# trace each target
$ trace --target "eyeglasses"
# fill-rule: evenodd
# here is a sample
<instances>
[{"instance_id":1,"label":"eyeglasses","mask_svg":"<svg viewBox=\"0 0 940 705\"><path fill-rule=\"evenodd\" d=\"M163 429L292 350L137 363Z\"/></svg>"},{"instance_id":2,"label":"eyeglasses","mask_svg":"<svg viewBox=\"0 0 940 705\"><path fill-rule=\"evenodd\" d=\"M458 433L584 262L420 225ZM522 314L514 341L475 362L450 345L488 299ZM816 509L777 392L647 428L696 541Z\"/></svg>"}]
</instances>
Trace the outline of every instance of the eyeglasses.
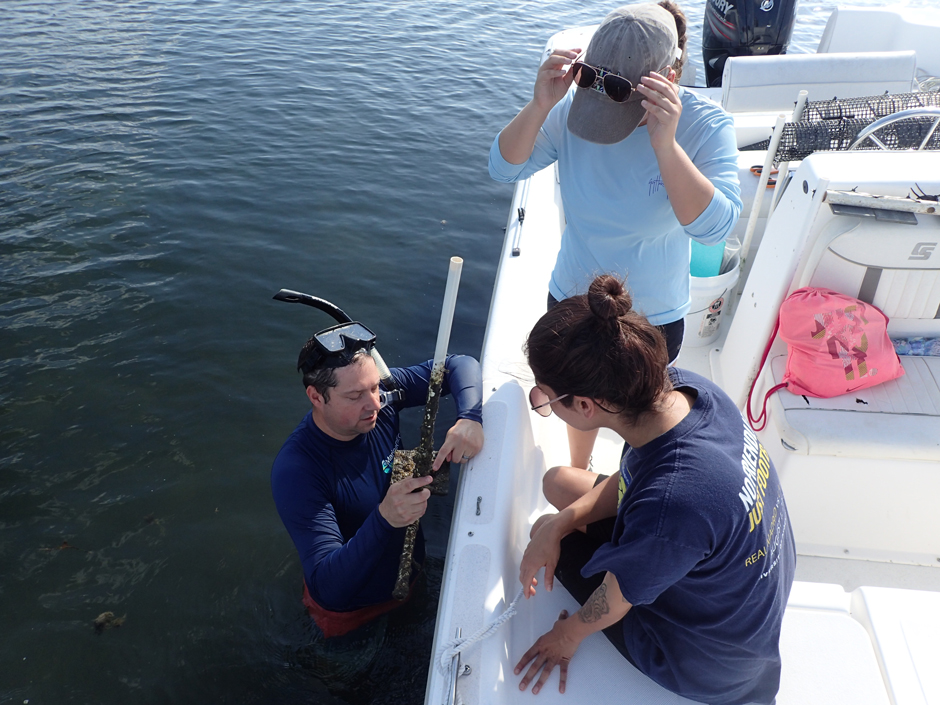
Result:
<instances>
[{"instance_id":1,"label":"eyeglasses","mask_svg":"<svg viewBox=\"0 0 940 705\"><path fill-rule=\"evenodd\" d=\"M341 366L350 363L354 355L361 349L370 350L374 346L376 338L375 334L361 323L351 322L337 325L316 333L313 337L314 347L300 366L305 373L313 370L327 361L335 361L334 366Z\"/></svg>"},{"instance_id":2,"label":"eyeglasses","mask_svg":"<svg viewBox=\"0 0 940 705\"><path fill-rule=\"evenodd\" d=\"M627 101L633 90L633 84L627 79L602 67L595 67L585 63L578 58L572 65L570 70L575 71L575 81L578 87L586 89L590 88L606 95L612 100L619 103Z\"/></svg>"},{"instance_id":3,"label":"eyeglasses","mask_svg":"<svg viewBox=\"0 0 940 705\"><path fill-rule=\"evenodd\" d=\"M529 393L529 398L531 410L536 412L543 417L548 417L552 414L551 404L565 398L570 394L564 394L552 399L548 399L547 395L537 386L531 389Z\"/></svg>"}]
</instances>

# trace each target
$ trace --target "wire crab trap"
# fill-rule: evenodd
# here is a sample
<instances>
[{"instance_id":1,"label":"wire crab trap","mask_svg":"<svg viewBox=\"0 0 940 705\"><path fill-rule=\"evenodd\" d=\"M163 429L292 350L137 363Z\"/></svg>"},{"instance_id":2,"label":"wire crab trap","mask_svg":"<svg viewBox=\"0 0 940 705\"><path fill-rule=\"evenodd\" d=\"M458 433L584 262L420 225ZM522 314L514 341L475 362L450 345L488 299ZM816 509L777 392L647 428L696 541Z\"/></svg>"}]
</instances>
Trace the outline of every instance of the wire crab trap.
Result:
<instances>
[{"instance_id":1,"label":"wire crab trap","mask_svg":"<svg viewBox=\"0 0 940 705\"><path fill-rule=\"evenodd\" d=\"M766 149L764 162L759 172L760 179L749 217L741 250L742 263L747 255L755 230L765 188L769 185L769 176L773 166L780 166L777 182L783 184L782 188L775 185L771 214L789 183L789 165L819 151L872 150L940 150L940 92L911 93L810 102L806 101L807 91L800 91L791 122L786 122L784 114L779 116L770 139L746 149Z\"/></svg>"},{"instance_id":2,"label":"wire crab trap","mask_svg":"<svg viewBox=\"0 0 940 705\"><path fill-rule=\"evenodd\" d=\"M799 161L816 151L839 151L851 149L889 149L894 150L915 149L940 150L940 130L936 129L938 120L935 114L914 115L914 111L930 112L934 109L940 109L940 91L913 93L807 102L798 121L785 123L774 160L775 167L783 162ZM864 135L862 141L856 144L865 129L877 121L910 111L910 117L899 115L897 120L878 128L875 138ZM769 139L747 148L757 150L769 149Z\"/></svg>"},{"instance_id":3,"label":"wire crab trap","mask_svg":"<svg viewBox=\"0 0 940 705\"><path fill-rule=\"evenodd\" d=\"M862 120L869 123L892 114L908 109L929 107L940 107L940 92L919 92L903 94L886 94L878 96L841 99L835 98L831 100L807 102L800 121Z\"/></svg>"}]
</instances>

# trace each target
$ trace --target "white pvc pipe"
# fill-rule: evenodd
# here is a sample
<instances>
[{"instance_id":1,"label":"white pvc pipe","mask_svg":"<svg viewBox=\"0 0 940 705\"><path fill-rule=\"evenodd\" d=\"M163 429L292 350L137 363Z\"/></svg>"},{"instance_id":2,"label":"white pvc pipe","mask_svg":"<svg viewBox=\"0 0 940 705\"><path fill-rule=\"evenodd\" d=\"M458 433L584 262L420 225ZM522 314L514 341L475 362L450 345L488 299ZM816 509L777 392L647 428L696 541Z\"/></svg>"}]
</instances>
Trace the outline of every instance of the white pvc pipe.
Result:
<instances>
[{"instance_id":1,"label":"white pvc pipe","mask_svg":"<svg viewBox=\"0 0 940 705\"><path fill-rule=\"evenodd\" d=\"M456 302L458 288L463 262L463 258L451 256L443 304L435 353L433 369L437 369L443 365L447 352Z\"/></svg>"},{"instance_id":2,"label":"white pvc pipe","mask_svg":"<svg viewBox=\"0 0 940 705\"><path fill-rule=\"evenodd\" d=\"M772 215L782 196L789 170L789 160L780 164L777 178L770 209ZM790 121L797 122L801 120L808 98L808 92L805 90L801 90L798 95L798 99Z\"/></svg>"},{"instance_id":3,"label":"white pvc pipe","mask_svg":"<svg viewBox=\"0 0 940 705\"><path fill-rule=\"evenodd\" d=\"M801 120L808 98L808 91L802 89L798 94L798 99L794 110L791 119L792 122L797 122Z\"/></svg>"},{"instance_id":4,"label":"white pvc pipe","mask_svg":"<svg viewBox=\"0 0 940 705\"><path fill-rule=\"evenodd\" d=\"M749 251L765 191L767 186L775 155L781 139L786 116L781 114L777 119L763 166L753 204L748 220L744 239L740 253L740 264L742 268L749 255Z\"/></svg>"}]
</instances>

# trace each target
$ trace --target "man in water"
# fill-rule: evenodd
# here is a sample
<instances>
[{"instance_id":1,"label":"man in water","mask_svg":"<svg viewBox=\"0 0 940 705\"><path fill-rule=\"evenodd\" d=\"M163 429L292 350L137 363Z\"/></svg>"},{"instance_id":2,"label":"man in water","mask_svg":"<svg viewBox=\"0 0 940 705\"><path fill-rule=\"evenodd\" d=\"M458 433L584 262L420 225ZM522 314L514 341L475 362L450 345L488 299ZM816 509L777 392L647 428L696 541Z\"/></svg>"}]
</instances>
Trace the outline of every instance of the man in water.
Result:
<instances>
[{"instance_id":1,"label":"man in water","mask_svg":"<svg viewBox=\"0 0 940 705\"><path fill-rule=\"evenodd\" d=\"M371 354L376 337L360 323L348 323L316 333L304 346L297 361L311 409L281 448L272 468L271 481L276 507L299 553L305 578L304 604L326 637L342 635L400 604L390 597L397 578L406 527L426 513L431 477L411 478L389 485L395 449L401 449L398 412L403 408L425 404L433 362L390 371L398 391L386 390ZM482 383L479 363L469 356L448 356L441 394L454 394L458 421L450 428L432 466L435 473L445 460L465 463L482 449ZM424 559L424 540L420 527L415 544L412 584Z\"/></svg>"}]
</instances>

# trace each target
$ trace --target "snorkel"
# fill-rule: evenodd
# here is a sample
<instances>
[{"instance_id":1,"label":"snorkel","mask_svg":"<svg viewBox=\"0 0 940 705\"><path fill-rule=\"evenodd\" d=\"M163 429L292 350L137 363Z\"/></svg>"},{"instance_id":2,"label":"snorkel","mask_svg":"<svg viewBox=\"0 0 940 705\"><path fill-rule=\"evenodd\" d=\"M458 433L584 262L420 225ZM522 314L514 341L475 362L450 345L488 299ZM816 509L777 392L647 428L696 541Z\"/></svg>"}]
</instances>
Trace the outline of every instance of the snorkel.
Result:
<instances>
[{"instance_id":1,"label":"snorkel","mask_svg":"<svg viewBox=\"0 0 940 705\"><path fill-rule=\"evenodd\" d=\"M350 324L355 323L352 318L341 309L332 303L324 299L307 294L286 289L281 289L273 298L280 301L305 304L328 314L339 324ZM390 395L389 402L402 400L402 393L384 361L373 343L369 352L376 365L382 383Z\"/></svg>"}]
</instances>

